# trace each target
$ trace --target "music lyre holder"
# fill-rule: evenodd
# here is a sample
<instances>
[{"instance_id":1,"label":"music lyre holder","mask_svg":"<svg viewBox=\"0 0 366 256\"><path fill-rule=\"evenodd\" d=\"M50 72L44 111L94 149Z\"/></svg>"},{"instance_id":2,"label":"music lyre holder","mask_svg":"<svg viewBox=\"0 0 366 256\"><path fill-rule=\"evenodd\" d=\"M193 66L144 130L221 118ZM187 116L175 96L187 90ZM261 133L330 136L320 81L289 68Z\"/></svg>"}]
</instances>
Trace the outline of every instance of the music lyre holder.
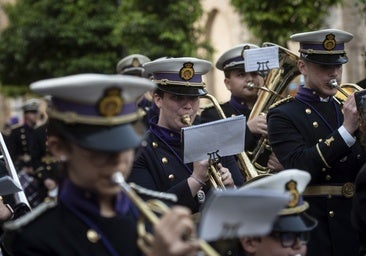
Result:
<instances>
[{"instance_id":1,"label":"music lyre holder","mask_svg":"<svg viewBox=\"0 0 366 256\"><path fill-rule=\"evenodd\" d=\"M219 150L217 150L215 151L210 153L206 153L209 155L209 161L208 159L209 165L209 179L210 183L215 189L222 190L226 190L226 189L221 179L221 175L217 168L217 164L221 161L221 156L218 154Z\"/></svg>"},{"instance_id":2,"label":"music lyre holder","mask_svg":"<svg viewBox=\"0 0 366 256\"><path fill-rule=\"evenodd\" d=\"M257 71L259 75L263 77L265 79L267 76L270 70L269 66L268 63L269 65L269 60L261 62L257 62L258 66L258 67Z\"/></svg>"}]
</instances>

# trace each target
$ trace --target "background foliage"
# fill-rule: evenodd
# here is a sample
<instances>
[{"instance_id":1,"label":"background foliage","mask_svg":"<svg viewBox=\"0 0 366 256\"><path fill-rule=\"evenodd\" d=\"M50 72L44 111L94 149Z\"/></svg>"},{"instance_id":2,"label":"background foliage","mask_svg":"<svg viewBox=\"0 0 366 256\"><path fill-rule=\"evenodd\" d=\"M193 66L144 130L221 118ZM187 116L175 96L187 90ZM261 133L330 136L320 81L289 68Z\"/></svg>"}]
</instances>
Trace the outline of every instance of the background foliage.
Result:
<instances>
[{"instance_id":1,"label":"background foliage","mask_svg":"<svg viewBox=\"0 0 366 256\"><path fill-rule=\"evenodd\" d=\"M86 72L115 73L116 63L123 57L132 53L141 53L153 59L163 57L195 56L207 59L211 59L212 48L203 35L204 29L198 22L204 13L199 0L106 0L59 0L55 1L43 0L16 0L16 4L8 5L5 9L10 25L0 34L0 91L11 95L22 94L31 82L46 78ZM280 1L266 0L231 0L232 4L242 16L242 20L259 41L270 41L284 46L289 36L293 33L320 28L330 6L340 5L343 0L284 0ZM358 8L366 19L366 0L357 0Z\"/></svg>"},{"instance_id":2,"label":"background foliage","mask_svg":"<svg viewBox=\"0 0 366 256\"><path fill-rule=\"evenodd\" d=\"M262 42L267 41L285 46L289 36L295 33L319 29L322 25L325 17L329 11L329 7L342 3L342 0L315 0L311 1L305 0L283 0L279 1L267 0L263 1L251 0L231 0L232 4L238 12L242 14L242 19L252 33Z\"/></svg>"}]
</instances>

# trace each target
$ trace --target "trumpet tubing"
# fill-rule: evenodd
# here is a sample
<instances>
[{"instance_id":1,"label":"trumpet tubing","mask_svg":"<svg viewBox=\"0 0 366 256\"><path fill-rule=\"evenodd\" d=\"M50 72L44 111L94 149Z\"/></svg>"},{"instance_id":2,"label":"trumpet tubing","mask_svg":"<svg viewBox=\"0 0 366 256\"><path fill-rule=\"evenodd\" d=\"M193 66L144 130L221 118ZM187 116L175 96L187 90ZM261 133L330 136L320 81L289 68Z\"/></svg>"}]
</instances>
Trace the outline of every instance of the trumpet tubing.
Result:
<instances>
[{"instance_id":1,"label":"trumpet tubing","mask_svg":"<svg viewBox=\"0 0 366 256\"><path fill-rule=\"evenodd\" d=\"M237 154L237 156L242 173L246 178L246 180L249 180L258 176L259 174L257 170L251 162L249 158L244 151L243 153ZM210 100L213 104L218 114L221 119L225 119L227 117L226 116L221 107L219 103L215 97L209 94L200 97Z\"/></svg>"},{"instance_id":2,"label":"trumpet tubing","mask_svg":"<svg viewBox=\"0 0 366 256\"><path fill-rule=\"evenodd\" d=\"M121 173L117 172L112 176L112 181L116 184L120 186L123 191L140 211L143 216L149 221L153 224L156 224L159 220L158 216L154 213L157 211L161 213L166 212L169 208L165 204L158 200L153 200L150 205L141 199L138 195L124 179ZM219 256L219 254L206 242L202 240L199 240L200 248L207 256ZM146 253L150 250L144 246L147 244L141 242L141 239L138 243L141 249ZM147 239L150 244L153 240L151 234ZM154 208L154 210L151 209Z\"/></svg>"},{"instance_id":3,"label":"trumpet tubing","mask_svg":"<svg viewBox=\"0 0 366 256\"><path fill-rule=\"evenodd\" d=\"M334 88L336 88L338 91L336 95L333 97L340 103L346 100L348 96L354 92L363 90L363 88L356 84L350 83L343 83L339 85L336 80L337 79L331 79L328 83L329 87Z\"/></svg>"}]
</instances>

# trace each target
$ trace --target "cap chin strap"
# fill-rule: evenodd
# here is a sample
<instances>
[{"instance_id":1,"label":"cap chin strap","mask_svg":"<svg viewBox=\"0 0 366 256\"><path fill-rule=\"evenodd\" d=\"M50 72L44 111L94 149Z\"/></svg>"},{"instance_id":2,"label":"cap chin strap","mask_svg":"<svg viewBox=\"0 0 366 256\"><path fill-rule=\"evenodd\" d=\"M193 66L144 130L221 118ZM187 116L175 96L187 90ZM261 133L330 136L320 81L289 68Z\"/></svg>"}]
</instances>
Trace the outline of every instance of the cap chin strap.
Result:
<instances>
[{"instance_id":1,"label":"cap chin strap","mask_svg":"<svg viewBox=\"0 0 366 256\"><path fill-rule=\"evenodd\" d=\"M291 208L282 209L279 213L279 215L287 215L298 214L302 212L303 212L309 208L309 204L305 201L304 202L302 205Z\"/></svg>"},{"instance_id":2,"label":"cap chin strap","mask_svg":"<svg viewBox=\"0 0 366 256\"><path fill-rule=\"evenodd\" d=\"M177 81L166 79L163 79L159 80L153 80L154 83L164 85L178 85L194 87L201 87L205 88L206 87L206 83L204 82L196 83L198 82L181 81Z\"/></svg>"},{"instance_id":3,"label":"cap chin strap","mask_svg":"<svg viewBox=\"0 0 366 256\"><path fill-rule=\"evenodd\" d=\"M138 109L137 112L132 113L127 115L111 117L100 117L81 115L75 112L70 111L66 112L61 112L54 109L48 109L47 112L50 117L60 120L66 123L75 123L93 125L104 125L109 126L114 125L125 124L133 122L142 117L146 113L142 109Z\"/></svg>"}]
</instances>

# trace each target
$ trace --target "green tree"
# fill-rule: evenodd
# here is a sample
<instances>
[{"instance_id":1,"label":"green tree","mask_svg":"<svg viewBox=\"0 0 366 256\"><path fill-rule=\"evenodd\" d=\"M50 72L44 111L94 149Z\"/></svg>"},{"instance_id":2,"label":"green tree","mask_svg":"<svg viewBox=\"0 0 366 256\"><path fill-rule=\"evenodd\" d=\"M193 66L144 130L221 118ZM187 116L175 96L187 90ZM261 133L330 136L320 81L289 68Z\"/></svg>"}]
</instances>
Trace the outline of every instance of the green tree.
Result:
<instances>
[{"instance_id":1,"label":"green tree","mask_svg":"<svg viewBox=\"0 0 366 256\"><path fill-rule=\"evenodd\" d=\"M238 12L242 14L242 19L254 36L262 42L267 41L281 45L286 46L289 36L295 33L319 29L324 23L325 16L329 11L329 7L342 3L342 0L316 0L312 1L306 0L283 0L279 1L273 0L263 0L259 1L255 0L231 0L232 4Z\"/></svg>"},{"instance_id":2,"label":"green tree","mask_svg":"<svg viewBox=\"0 0 366 256\"><path fill-rule=\"evenodd\" d=\"M115 66L119 59L130 53L142 53L153 59L164 56L197 56L198 51L207 55L211 50L207 42L201 39L202 28L197 25L197 21L201 16L203 11L199 0L184 0L180 1L170 0L117 0L113 1L99 0L95 1L83 0L60 0L56 1L42 0L17 0L15 5L7 5L5 9L10 25L0 34L0 81L6 85L27 85L33 81L46 78L86 72L115 73Z\"/></svg>"},{"instance_id":3,"label":"green tree","mask_svg":"<svg viewBox=\"0 0 366 256\"><path fill-rule=\"evenodd\" d=\"M0 80L5 84L12 84L17 85L26 84L39 79L65 75L84 72L92 72L113 73L115 69L115 63L119 56L121 41L113 32L118 18L116 11L118 7L118 1L109 1L107 5L105 0L94 1L82 0L60 0L56 1L42 0L35 1L31 0L17 0L15 5L7 5L5 9L9 19L10 24L0 37Z\"/></svg>"},{"instance_id":4,"label":"green tree","mask_svg":"<svg viewBox=\"0 0 366 256\"><path fill-rule=\"evenodd\" d=\"M121 34L125 55L135 53L141 53L154 59L166 56L170 57L197 56L199 52L202 58L209 58L212 49L208 43L202 36L203 28L197 25L197 21L202 15L203 11L199 0L152 0L148 1L144 0L123 0L119 12L121 16L121 21L116 31Z\"/></svg>"}]
</instances>

